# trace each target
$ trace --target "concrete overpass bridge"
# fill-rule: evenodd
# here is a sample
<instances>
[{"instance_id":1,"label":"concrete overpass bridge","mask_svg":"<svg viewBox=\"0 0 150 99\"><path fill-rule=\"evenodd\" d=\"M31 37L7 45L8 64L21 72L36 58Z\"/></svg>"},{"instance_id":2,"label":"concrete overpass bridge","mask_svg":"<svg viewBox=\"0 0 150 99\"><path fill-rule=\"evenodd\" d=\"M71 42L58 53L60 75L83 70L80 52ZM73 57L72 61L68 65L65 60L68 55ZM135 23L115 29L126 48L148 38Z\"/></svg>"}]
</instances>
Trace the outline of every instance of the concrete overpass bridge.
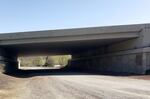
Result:
<instances>
[{"instance_id":1,"label":"concrete overpass bridge","mask_svg":"<svg viewBox=\"0 0 150 99\"><path fill-rule=\"evenodd\" d=\"M72 55L72 59L70 63L70 68L75 69L93 70L100 71L107 71L132 73L145 74L146 70L150 69L150 47L149 49L150 43L150 24L139 24L137 25L128 25L116 26L98 27L82 28L72 29L52 30L40 31L36 31L16 33L10 33L0 34L0 62L4 64L5 71L9 71L16 70L18 66L17 58L18 56L35 55L43 55L70 54Z\"/></svg>"}]
</instances>

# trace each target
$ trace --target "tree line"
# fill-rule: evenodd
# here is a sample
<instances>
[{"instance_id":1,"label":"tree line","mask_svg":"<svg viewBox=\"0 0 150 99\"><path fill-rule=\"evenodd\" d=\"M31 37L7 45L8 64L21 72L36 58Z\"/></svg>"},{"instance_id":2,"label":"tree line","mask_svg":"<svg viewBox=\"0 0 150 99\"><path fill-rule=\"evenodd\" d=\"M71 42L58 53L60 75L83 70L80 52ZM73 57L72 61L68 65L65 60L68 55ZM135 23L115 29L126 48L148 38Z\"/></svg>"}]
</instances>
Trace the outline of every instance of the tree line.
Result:
<instances>
[{"instance_id":1,"label":"tree line","mask_svg":"<svg viewBox=\"0 0 150 99\"><path fill-rule=\"evenodd\" d=\"M25 68L25 66L30 67L30 66L39 67L52 67L56 65L65 66L69 63L68 62L71 58L71 56L69 55L56 55L54 56L41 56L27 57L21 57L19 58L20 64L20 66L24 66Z\"/></svg>"}]
</instances>

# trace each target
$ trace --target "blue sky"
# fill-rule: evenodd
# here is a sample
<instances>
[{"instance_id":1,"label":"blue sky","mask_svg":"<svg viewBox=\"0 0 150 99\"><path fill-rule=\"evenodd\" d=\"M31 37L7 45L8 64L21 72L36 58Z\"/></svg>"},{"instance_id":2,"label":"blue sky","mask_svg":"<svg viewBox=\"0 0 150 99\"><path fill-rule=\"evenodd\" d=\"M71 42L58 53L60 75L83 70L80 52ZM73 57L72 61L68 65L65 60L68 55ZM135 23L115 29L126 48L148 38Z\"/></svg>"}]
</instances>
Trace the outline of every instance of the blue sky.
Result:
<instances>
[{"instance_id":1,"label":"blue sky","mask_svg":"<svg viewBox=\"0 0 150 99\"><path fill-rule=\"evenodd\" d=\"M129 24L150 23L150 0L0 0L0 33L17 32L28 31L47 30L56 29L73 28L88 27L99 26L118 25Z\"/></svg>"}]
</instances>

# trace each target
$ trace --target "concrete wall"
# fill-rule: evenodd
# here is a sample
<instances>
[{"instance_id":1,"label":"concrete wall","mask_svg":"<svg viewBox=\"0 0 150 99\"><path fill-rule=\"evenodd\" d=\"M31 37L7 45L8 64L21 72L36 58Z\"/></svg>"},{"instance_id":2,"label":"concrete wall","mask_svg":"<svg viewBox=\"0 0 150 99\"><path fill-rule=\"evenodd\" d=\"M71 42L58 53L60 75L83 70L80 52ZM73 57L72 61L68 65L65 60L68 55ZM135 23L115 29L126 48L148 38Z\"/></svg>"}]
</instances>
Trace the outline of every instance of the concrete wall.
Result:
<instances>
[{"instance_id":1,"label":"concrete wall","mask_svg":"<svg viewBox=\"0 0 150 99\"><path fill-rule=\"evenodd\" d=\"M140 32L139 31L140 36L139 37L135 39L131 39L123 42L119 42L114 44L109 45L107 49L108 52L112 52L126 50L134 49L145 48L150 46L150 38L149 40L150 36L150 25L148 24L147 24L143 25L143 26Z\"/></svg>"},{"instance_id":2,"label":"concrete wall","mask_svg":"<svg viewBox=\"0 0 150 99\"><path fill-rule=\"evenodd\" d=\"M150 53L145 53L146 55L146 64L147 70L150 70Z\"/></svg>"},{"instance_id":3,"label":"concrete wall","mask_svg":"<svg viewBox=\"0 0 150 99\"><path fill-rule=\"evenodd\" d=\"M9 73L7 72L13 72L17 70L18 69L18 65L17 56L12 52L11 54L11 52L1 48L0 51L0 72L7 73L5 72Z\"/></svg>"},{"instance_id":4,"label":"concrete wall","mask_svg":"<svg viewBox=\"0 0 150 99\"><path fill-rule=\"evenodd\" d=\"M150 48L149 50L150 42L150 26L148 25L143 25L143 27L140 32L140 37L135 39L132 39L124 41L111 44L103 46L103 47L96 48L92 50L85 51L83 52L77 53L74 55L73 56L72 64L72 68L77 69L81 69L86 70L86 69L90 70L101 71L118 72L131 73L143 74L148 70L150 69Z\"/></svg>"},{"instance_id":5,"label":"concrete wall","mask_svg":"<svg viewBox=\"0 0 150 99\"><path fill-rule=\"evenodd\" d=\"M126 51L114 53L101 55L94 56L88 57L77 58L73 60L72 59L72 64L75 69L88 70L94 71L109 72L116 72L129 73L133 73L144 74L146 70L144 63L144 57L145 57L143 53L139 51L137 53L134 49L134 51L128 52Z\"/></svg>"}]
</instances>

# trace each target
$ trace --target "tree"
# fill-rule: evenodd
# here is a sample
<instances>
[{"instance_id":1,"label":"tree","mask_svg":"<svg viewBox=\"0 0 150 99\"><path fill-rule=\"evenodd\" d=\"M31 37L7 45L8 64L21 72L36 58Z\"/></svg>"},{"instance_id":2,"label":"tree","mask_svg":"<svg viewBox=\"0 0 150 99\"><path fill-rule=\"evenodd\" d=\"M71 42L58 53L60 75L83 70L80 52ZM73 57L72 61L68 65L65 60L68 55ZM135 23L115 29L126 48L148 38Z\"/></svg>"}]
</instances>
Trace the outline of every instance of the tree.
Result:
<instances>
[{"instance_id":1,"label":"tree","mask_svg":"<svg viewBox=\"0 0 150 99\"><path fill-rule=\"evenodd\" d=\"M54 65L54 61L51 56L46 56L45 58L45 62L44 66L49 67L55 66Z\"/></svg>"},{"instance_id":2,"label":"tree","mask_svg":"<svg viewBox=\"0 0 150 99\"><path fill-rule=\"evenodd\" d=\"M59 65L64 66L68 64L68 61L69 57L65 55L61 56L60 55L58 59Z\"/></svg>"},{"instance_id":3,"label":"tree","mask_svg":"<svg viewBox=\"0 0 150 99\"><path fill-rule=\"evenodd\" d=\"M42 57L38 57L34 59L33 62L32 62L34 66L43 66L44 62L44 61Z\"/></svg>"}]
</instances>

